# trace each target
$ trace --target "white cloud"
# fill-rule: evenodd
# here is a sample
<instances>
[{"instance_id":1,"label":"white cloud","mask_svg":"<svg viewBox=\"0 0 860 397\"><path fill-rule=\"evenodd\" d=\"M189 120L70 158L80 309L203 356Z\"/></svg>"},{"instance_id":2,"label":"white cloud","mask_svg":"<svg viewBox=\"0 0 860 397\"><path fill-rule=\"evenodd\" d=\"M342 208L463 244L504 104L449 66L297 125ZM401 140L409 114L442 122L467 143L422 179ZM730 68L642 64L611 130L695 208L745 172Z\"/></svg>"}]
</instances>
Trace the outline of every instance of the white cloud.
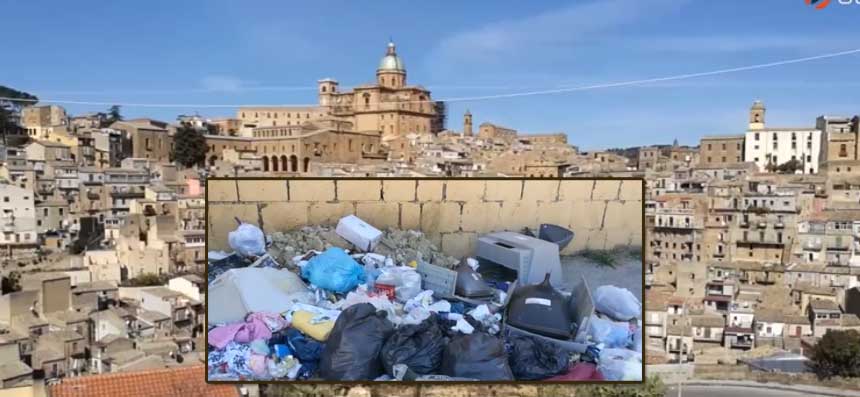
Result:
<instances>
[{"instance_id":1,"label":"white cloud","mask_svg":"<svg viewBox=\"0 0 860 397\"><path fill-rule=\"evenodd\" d=\"M610 0L581 3L536 15L523 18L492 23L473 30L454 34L442 40L438 46L431 52L428 59L435 67L463 65L475 62L486 63L520 61L534 54L547 58L568 57L576 50L578 45L601 42L600 35L643 18L661 14L684 4L687 0L651 0L647 1Z\"/></svg>"}]
</instances>

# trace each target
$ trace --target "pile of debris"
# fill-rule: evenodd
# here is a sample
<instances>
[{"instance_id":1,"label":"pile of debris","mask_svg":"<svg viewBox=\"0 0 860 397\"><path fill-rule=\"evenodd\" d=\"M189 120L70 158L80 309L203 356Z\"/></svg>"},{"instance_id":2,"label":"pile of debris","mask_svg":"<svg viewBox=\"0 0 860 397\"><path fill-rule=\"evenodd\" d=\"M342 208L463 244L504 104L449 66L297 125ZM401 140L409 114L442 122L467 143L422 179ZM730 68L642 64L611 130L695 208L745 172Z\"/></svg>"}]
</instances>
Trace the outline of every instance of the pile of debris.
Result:
<instances>
[{"instance_id":1,"label":"pile of debris","mask_svg":"<svg viewBox=\"0 0 860 397\"><path fill-rule=\"evenodd\" d=\"M422 232L394 230L381 231L352 215L342 218L336 228L317 226L266 236L258 227L243 223L228 236L233 253L210 252L208 299L208 380L327 380L331 381L392 380L641 380L641 302L627 290L614 287L600 287L592 295L585 281L569 292L552 286L562 277L557 252L572 239L572 231L560 241L509 232L486 235L479 242L475 257L458 259L445 255ZM481 271L500 264L517 274L510 279L485 279Z\"/></svg>"},{"instance_id":2,"label":"pile of debris","mask_svg":"<svg viewBox=\"0 0 860 397\"><path fill-rule=\"evenodd\" d=\"M326 226L306 226L298 230L283 232L276 232L271 235L272 243L267 252L277 261L293 269L297 264L291 262L293 258L311 251L322 251L334 247L345 249L350 249L352 245L336 233L333 227ZM458 264L459 260L444 253L420 231L392 229L388 229L384 234L375 252L392 258L398 263L407 263L414 260L423 261L447 268L452 268Z\"/></svg>"}]
</instances>

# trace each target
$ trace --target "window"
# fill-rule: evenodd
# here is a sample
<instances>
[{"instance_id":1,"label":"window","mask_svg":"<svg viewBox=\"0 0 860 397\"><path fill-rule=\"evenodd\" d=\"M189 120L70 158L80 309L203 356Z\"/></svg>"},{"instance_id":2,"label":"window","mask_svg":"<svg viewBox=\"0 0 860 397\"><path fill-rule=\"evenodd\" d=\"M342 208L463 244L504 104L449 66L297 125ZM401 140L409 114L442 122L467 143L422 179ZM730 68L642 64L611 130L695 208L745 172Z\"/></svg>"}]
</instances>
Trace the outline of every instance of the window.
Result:
<instances>
[{"instance_id":1,"label":"window","mask_svg":"<svg viewBox=\"0 0 860 397\"><path fill-rule=\"evenodd\" d=\"M847 157L847 145L845 144L841 144L840 146L839 157Z\"/></svg>"},{"instance_id":2,"label":"window","mask_svg":"<svg viewBox=\"0 0 860 397\"><path fill-rule=\"evenodd\" d=\"M726 145L724 142L722 145L722 150L726 150Z\"/></svg>"},{"instance_id":3,"label":"window","mask_svg":"<svg viewBox=\"0 0 860 397\"><path fill-rule=\"evenodd\" d=\"M754 140L758 141L760 139L760 135L759 133L755 133L754 136Z\"/></svg>"}]
</instances>

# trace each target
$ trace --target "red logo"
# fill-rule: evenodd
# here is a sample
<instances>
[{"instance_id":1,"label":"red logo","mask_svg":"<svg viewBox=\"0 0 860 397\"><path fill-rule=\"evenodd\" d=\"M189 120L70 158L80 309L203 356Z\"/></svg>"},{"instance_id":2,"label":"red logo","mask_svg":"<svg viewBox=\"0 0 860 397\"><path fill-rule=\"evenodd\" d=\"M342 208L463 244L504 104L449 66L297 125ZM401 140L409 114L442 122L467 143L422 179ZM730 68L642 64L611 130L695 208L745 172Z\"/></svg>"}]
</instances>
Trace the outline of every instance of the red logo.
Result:
<instances>
[{"instance_id":1,"label":"red logo","mask_svg":"<svg viewBox=\"0 0 860 397\"><path fill-rule=\"evenodd\" d=\"M830 3L831 0L805 0L806 5L814 5L816 9L823 9L827 7Z\"/></svg>"}]
</instances>

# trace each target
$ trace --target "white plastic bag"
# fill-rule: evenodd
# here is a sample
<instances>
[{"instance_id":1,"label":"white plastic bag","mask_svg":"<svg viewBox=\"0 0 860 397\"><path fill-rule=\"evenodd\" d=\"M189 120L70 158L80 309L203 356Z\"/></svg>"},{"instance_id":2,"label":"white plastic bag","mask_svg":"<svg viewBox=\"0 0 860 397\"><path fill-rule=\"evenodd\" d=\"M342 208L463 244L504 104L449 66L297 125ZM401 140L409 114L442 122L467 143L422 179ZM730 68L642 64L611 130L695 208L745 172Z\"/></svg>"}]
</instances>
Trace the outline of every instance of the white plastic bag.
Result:
<instances>
[{"instance_id":1,"label":"white plastic bag","mask_svg":"<svg viewBox=\"0 0 860 397\"><path fill-rule=\"evenodd\" d=\"M623 349L610 349L601 350L599 357L598 369L605 378L610 381L642 381L642 358L641 354L631 350Z\"/></svg>"},{"instance_id":2,"label":"white plastic bag","mask_svg":"<svg viewBox=\"0 0 860 397\"><path fill-rule=\"evenodd\" d=\"M387 267L380 269L381 273L375 281L376 284L383 284L395 286L395 295L397 300L401 302L406 302L422 292L421 283L421 275L412 268L403 266L397 267Z\"/></svg>"},{"instance_id":3,"label":"white plastic bag","mask_svg":"<svg viewBox=\"0 0 860 397\"><path fill-rule=\"evenodd\" d=\"M231 248L244 257L254 257L263 255L266 251L266 241L264 233L261 229L254 225L246 223L241 223L238 228L228 233L228 241Z\"/></svg>"},{"instance_id":4,"label":"white plastic bag","mask_svg":"<svg viewBox=\"0 0 860 397\"><path fill-rule=\"evenodd\" d=\"M641 317L642 309L640 301L629 290L609 285L603 286L597 288L594 294L594 302L596 310L609 316L616 320L623 321L628 321L632 319Z\"/></svg>"},{"instance_id":5,"label":"white plastic bag","mask_svg":"<svg viewBox=\"0 0 860 397\"><path fill-rule=\"evenodd\" d=\"M629 323L616 322L593 315L590 320L588 334L593 342L602 343L611 348L624 348L631 344L632 341Z\"/></svg>"}]
</instances>

